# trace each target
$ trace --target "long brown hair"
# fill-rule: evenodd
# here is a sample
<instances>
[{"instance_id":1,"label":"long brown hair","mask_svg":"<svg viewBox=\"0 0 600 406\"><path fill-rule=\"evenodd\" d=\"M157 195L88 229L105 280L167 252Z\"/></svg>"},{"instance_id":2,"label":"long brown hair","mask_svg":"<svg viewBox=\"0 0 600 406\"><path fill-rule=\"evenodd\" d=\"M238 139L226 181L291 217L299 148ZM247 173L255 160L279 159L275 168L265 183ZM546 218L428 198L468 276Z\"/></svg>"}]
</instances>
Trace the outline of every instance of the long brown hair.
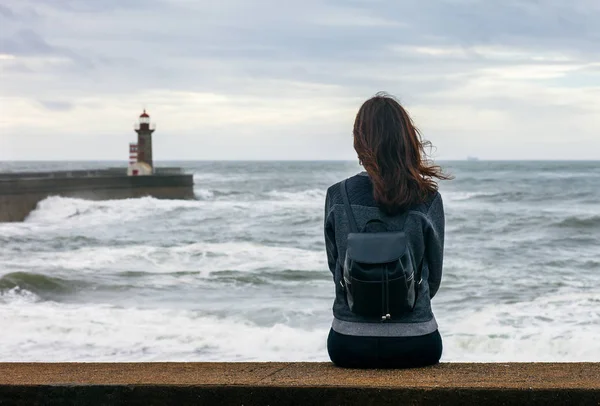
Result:
<instances>
[{"instance_id":1,"label":"long brown hair","mask_svg":"<svg viewBox=\"0 0 600 406\"><path fill-rule=\"evenodd\" d=\"M438 188L435 178L440 180L451 179L451 177L443 173L440 167L430 162L425 148L431 148L431 142L423 140L419 131L414 125L406 110L391 96L385 93L379 93L361 105L354 123L354 146L361 164L369 175L373 185L374 198L384 212L391 214L395 214L413 205L425 202Z\"/></svg>"}]
</instances>

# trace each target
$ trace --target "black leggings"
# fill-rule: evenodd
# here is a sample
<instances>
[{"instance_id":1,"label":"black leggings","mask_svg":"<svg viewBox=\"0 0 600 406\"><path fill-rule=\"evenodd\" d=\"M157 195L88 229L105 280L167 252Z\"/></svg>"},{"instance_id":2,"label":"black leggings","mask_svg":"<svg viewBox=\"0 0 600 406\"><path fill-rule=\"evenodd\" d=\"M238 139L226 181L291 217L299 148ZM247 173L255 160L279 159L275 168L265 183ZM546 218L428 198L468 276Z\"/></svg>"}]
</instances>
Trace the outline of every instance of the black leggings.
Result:
<instances>
[{"instance_id":1,"label":"black leggings","mask_svg":"<svg viewBox=\"0 0 600 406\"><path fill-rule=\"evenodd\" d=\"M437 364L441 358L442 350L442 340L438 331L423 336L403 337L380 337L352 336L340 334L331 329L329 333L327 344L328 352L331 360L336 366L348 368L405 368L420 367Z\"/></svg>"}]
</instances>

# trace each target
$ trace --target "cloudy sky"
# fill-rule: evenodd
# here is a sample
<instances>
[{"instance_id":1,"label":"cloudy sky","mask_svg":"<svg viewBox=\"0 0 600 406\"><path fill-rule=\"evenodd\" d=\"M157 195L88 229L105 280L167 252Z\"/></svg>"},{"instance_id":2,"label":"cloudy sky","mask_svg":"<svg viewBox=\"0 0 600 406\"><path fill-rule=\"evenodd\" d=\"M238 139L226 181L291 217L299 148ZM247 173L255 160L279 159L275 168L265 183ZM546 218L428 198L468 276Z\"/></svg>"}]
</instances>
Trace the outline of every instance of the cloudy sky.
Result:
<instances>
[{"instance_id":1,"label":"cloudy sky","mask_svg":"<svg viewBox=\"0 0 600 406\"><path fill-rule=\"evenodd\" d=\"M353 159L351 132L355 113L365 99L382 89L397 96L407 108L426 138L434 142L438 159L462 159L469 155L489 159L600 159L600 0L300 0L0 0L0 159L128 159L128 143L136 138L132 126L145 106L156 123L155 156L159 159Z\"/></svg>"}]
</instances>

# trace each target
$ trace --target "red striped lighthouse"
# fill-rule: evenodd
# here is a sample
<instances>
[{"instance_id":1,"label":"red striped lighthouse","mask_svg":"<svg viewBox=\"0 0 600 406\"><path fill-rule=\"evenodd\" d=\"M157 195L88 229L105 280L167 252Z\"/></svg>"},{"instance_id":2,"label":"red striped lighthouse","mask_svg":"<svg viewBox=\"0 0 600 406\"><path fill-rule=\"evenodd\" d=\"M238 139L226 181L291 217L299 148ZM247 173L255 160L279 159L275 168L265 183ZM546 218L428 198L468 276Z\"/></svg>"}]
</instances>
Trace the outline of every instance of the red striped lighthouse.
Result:
<instances>
[{"instance_id":1,"label":"red striped lighthouse","mask_svg":"<svg viewBox=\"0 0 600 406\"><path fill-rule=\"evenodd\" d=\"M129 146L129 165L133 165L133 164L137 163L137 143L130 143Z\"/></svg>"}]
</instances>

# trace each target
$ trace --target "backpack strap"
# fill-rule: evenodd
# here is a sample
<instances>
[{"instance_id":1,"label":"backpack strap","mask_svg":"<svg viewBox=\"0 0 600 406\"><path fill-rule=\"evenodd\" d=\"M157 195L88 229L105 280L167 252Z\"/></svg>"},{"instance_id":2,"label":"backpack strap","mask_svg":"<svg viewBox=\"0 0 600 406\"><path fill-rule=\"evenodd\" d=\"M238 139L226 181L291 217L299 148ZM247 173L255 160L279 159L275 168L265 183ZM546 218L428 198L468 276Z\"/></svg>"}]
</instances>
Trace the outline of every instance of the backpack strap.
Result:
<instances>
[{"instance_id":1,"label":"backpack strap","mask_svg":"<svg viewBox=\"0 0 600 406\"><path fill-rule=\"evenodd\" d=\"M420 262L415 276L415 303L414 301L413 311L417 303L419 296L419 292L422 282L422 271L424 259L424 255Z\"/></svg>"},{"instance_id":2,"label":"backpack strap","mask_svg":"<svg viewBox=\"0 0 600 406\"><path fill-rule=\"evenodd\" d=\"M350 227L350 231L354 233L358 233L359 232L354 215L353 214L351 206L349 201L346 184L346 179L341 182L341 192L345 208L346 213L349 223Z\"/></svg>"}]
</instances>

